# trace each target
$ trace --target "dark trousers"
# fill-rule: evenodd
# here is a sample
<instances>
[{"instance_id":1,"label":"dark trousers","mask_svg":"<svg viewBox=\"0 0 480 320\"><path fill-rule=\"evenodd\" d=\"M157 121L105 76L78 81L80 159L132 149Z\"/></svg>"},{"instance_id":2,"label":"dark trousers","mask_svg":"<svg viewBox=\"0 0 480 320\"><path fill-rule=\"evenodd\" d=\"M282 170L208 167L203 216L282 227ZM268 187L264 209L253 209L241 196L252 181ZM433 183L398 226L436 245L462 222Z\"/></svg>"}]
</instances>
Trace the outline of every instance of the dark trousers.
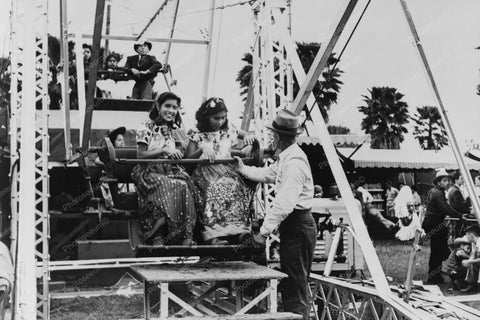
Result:
<instances>
[{"instance_id":1,"label":"dark trousers","mask_svg":"<svg viewBox=\"0 0 480 320\"><path fill-rule=\"evenodd\" d=\"M144 80L140 81L136 81L132 91L132 95L131 98L134 99L151 100L152 98L152 93L153 89L152 84L150 80Z\"/></svg>"},{"instance_id":2,"label":"dark trousers","mask_svg":"<svg viewBox=\"0 0 480 320\"><path fill-rule=\"evenodd\" d=\"M441 278L442 266L442 262L447 259L450 253L450 250L448 246L448 230L443 220L442 220L427 216L424 221L422 226L427 234L427 236L430 240L430 252L429 263L428 280L436 280Z\"/></svg>"},{"instance_id":3,"label":"dark trousers","mask_svg":"<svg viewBox=\"0 0 480 320\"><path fill-rule=\"evenodd\" d=\"M281 282L280 291L282 295L283 308L285 312L290 312L302 315L305 320L309 319L309 305L308 280L312 263L317 231L315 222L310 212L306 213L298 213L294 210L280 225L280 258L281 270L289 276Z\"/></svg>"}]
</instances>

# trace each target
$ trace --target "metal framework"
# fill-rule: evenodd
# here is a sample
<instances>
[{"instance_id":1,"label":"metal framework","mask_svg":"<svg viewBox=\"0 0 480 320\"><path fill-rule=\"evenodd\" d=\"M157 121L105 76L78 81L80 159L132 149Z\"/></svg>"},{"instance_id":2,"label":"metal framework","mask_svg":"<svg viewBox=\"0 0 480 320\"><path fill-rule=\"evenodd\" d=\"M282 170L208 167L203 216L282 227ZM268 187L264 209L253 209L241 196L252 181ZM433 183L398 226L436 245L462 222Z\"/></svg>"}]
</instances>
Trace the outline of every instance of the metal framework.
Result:
<instances>
[{"instance_id":1,"label":"metal framework","mask_svg":"<svg viewBox=\"0 0 480 320\"><path fill-rule=\"evenodd\" d=\"M12 64L12 123L10 135L13 154L12 174L19 176L19 184L12 185L12 230L14 230L13 249L17 249L16 270L16 291L15 310L21 319L33 319L36 313L38 319L49 319L49 306L48 283L49 278L48 261L48 240L49 236L48 207L49 188L48 169L48 92L47 88L48 82L48 11L47 0L24 1L14 0L12 4L12 48L11 52ZM19 166L15 164L19 158L22 175L19 175ZM30 289L38 283L36 292Z\"/></svg>"},{"instance_id":2,"label":"metal framework","mask_svg":"<svg viewBox=\"0 0 480 320\"><path fill-rule=\"evenodd\" d=\"M48 0L12 0L11 21L11 123L10 142L12 153L12 178L19 177L18 165L19 159L23 170L20 179L12 179L12 249L17 250L16 265L17 270L15 311L21 319L33 320L35 311L38 319L49 319L49 300L48 283L50 270L48 249L49 227L48 201L49 193L48 160L48 41L47 36L48 16ZM290 11L290 0L259 0L253 6L256 37L253 54L252 88L255 131L262 140L264 146L269 144L271 138L265 129L265 124L271 121L279 108L288 108L300 113L304 104L311 100L311 91L326 63L358 0L349 0L342 16L327 45L320 50L308 74L303 71L295 50L295 46L289 35ZM419 319L412 307L392 295L375 252L355 203L347 180L334 149L322 117L316 119L315 133L320 137L329 162L345 202L356 238L362 249L377 289L366 290L342 281L329 278L316 278L319 295L324 304L322 319L332 319L332 308L337 310L339 319L349 318L360 319L370 318L379 319ZM268 212L275 193L274 185L264 185L257 194L258 211ZM293 71L301 84L299 93L293 102ZM207 44L206 73L209 69L212 31L209 39L201 44ZM213 12L215 0L211 0L212 12L209 28L213 29ZM172 43L185 41L169 38L156 40ZM62 1L62 17L66 17L66 1ZM38 283L36 298L32 290L32 283ZM95 42L99 43L101 31L97 29ZM208 74L204 92L204 97L208 92ZM67 30L63 29L62 40L66 39ZM56 267L66 269L75 268L68 265ZM429 72L432 85L436 90L433 78ZM404 0L400 0L405 10L407 5ZM449 123L443 110L444 122ZM68 69L68 63L64 61L64 68ZM103 38L115 39L114 35ZM90 79L96 81L92 72ZM440 101L438 93L435 89L436 97ZM88 144L84 138L83 145ZM66 114L69 106L65 106Z\"/></svg>"}]
</instances>

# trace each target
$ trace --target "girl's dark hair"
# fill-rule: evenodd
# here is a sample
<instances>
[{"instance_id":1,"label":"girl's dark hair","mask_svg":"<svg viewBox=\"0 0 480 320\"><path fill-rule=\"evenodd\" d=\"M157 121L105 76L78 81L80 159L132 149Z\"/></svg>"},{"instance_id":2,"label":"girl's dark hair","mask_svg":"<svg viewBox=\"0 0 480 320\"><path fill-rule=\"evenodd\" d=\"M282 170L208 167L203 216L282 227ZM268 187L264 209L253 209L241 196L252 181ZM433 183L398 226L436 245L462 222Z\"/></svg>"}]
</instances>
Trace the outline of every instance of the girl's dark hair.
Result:
<instances>
[{"instance_id":1,"label":"girl's dark hair","mask_svg":"<svg viewBox=\"0 0 480 320\"><path fill-rule=\"evenodd\" d=\"M212 129L209 123L209 118L214 115L221 112L228 112L228 110L223 99L215 97L211 97L204 102L197 111L195 117L197 121L197 127L200 132L210 132ZM228 119L226 119L225 123L221 126L219 130L223 130L228 129Z\"/></svg>"},{"instance_id":2,"label":"girl's dark hair","mask_svg":"<svg viewBox=\"0 0 480 320\"><path fill-rule=\"evenodd\" d=\"M121 59L119 55L115 53L111 53L108 55L107 56L105 60L105 69L109 68L108 67L107 65L108 63L108 59L109 61L112 57L113 58L118 62L116 63L120 62Z\"/></svg>"},{"instance_id":3,"label":"girl's dark hair","mask_svg":"<svg viewBox=\"0 0 480 320\"><path fill-rule=\"evenodd\" d=\"M154 102L152 107L149 112L149 118L154 121L158 120L159 116L159 113L158 108L162 106L167 100L176 100L178 104L178 105L180 109L181 103L181 98L176 95L175 93L171 92L163 92L156 98ZM181 122L180 110L179 110L175 117L174 122L175 125L180 126L182 121Z\"/></svg>"}]
</instances>

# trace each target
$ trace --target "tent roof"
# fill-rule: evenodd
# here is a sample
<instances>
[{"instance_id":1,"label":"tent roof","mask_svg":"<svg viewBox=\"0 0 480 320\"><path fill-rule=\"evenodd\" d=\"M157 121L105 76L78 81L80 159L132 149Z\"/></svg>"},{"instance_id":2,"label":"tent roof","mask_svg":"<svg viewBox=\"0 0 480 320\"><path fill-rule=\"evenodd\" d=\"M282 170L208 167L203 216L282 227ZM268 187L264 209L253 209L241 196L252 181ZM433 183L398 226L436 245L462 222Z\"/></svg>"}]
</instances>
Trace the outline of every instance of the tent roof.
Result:
<instances>
[{"instance_id":1,"label":"tent roof","mask_svg":"<svg viewBox=\"0 0 480 320\"><path fill-rule=\"evenodd\" d=\"M370 149L370 143L366 143L349 158L353 161L356 168L392 168L415 169L431 169L444 168L448 170L459 169L453 151L450 147L446 147L440 150L422 150L416 142L417 147L411 143L406 145L402 144L400 149L396 150L380 149ZM464 157L464 158L469 169L480 170L480 162ZM338 150L343 153L346 158L350 157L351 151L341 148Z\"/></svg>"}]
</instances>

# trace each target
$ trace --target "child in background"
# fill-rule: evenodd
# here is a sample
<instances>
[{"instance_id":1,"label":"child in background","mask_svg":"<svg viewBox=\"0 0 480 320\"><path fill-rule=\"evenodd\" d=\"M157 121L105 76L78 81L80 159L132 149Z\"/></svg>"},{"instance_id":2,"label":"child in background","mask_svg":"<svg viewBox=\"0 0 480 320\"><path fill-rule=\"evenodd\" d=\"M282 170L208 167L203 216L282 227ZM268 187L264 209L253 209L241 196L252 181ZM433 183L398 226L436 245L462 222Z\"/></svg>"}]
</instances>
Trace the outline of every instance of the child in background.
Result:
<instances>
[{"instance_id":1,"label":"child in background","mask_svg":"<svg viewBox=\"0 0 480 320\"><path fill-rule=\"evenodd\" d=\"M465 238L460 238L455 240L456 248L452 250L448 259L446 263L446 270L449 275L452 282L453 287L457 290L462 289L465 283L465 279L467 274L468 268L463 266L462 262L470 258L471 248L471 243Z\"/></svg>"}]
</instances>

